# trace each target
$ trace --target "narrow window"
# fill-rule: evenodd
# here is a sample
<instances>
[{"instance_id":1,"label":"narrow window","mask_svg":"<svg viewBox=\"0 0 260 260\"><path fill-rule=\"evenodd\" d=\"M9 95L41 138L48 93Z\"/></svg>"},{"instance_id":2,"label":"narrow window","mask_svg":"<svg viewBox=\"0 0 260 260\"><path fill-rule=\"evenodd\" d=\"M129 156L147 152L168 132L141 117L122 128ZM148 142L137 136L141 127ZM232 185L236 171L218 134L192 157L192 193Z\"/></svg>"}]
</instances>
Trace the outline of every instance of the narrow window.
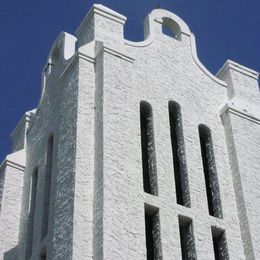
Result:
<instances>
[{"instance_id":1,"label":"narrow window","mask_svg":"<svg viewBox=\"0 0 260 260\"><path fill-rule=\"evenodd\" d=\"M229 258L227 243L226 238L225 231L217 229L218 228L212 227L211 232L212 230L212 235L214 251L215 259L218 260L228 260Z\"/></svg>"},{"instance_id":2,"label":"narrow window","mask_svg":"<svg viewBox=\"0 0 260 260\"><path fill-rule=\"evenodd\" d=\"M42 255L41 254L40 260L46 260L47 258L46 259L46 254Z\"/></svg>"},{"instance_id":3,"label":"narrow window","mask_svg":"<svg viewBox=\"0 0 260 260\"><path fill-rule=\"evenodd\" d=\"M51 135L48 140L47 151L46 169L45 174L44 194L43 203L43 210L42 229L42 239L47 235L48 231L49 218L50 202L51 182L52 171L53 151L53 136Z\"/></svg>"},{"instance_id":4,"label":"narrow window","mask_svg":"<svg viewBox=\"0 0 260 260\"><path fill-rule=\"evenodd\" d=\"M176 194L177 203L184 206L190 207L190 197L188 177L186 162L185 148L182 124L182 120L180 106L176 102L170 101L168 105L169 111L170 130L171 138L172 151L174 171Z\"/></svg>"},{"instance_id":5,"label":"narrow window","mask_svg":"<svg viewBox=\"0 0 260 260\"><path fill-rule=\"evenodd\" d=\"M143 177L143 183L144 191L153 195L158 195L157 181L156 164L155 148L154 141L153 121L152 110L151 106L149 103L142 101L140 104L140 115L141 137L142 155Z\"/></svg>"},{"instance_id":6,"label":"narrow window","mask_svg":"<svg viewBox=\"0 0 260 260\"><path fill-rule=\"evenodd\" d=\"M216 217L221 218L222 218L222 210L220 196L219 187L215 162L213 146L211 134L210 129L204 125L199 125L199 131L201 150L205 180L208 204L209 214Z\"/></svg>"},{"instance_id":7,"label":"narrow window","mask_svg":"<svg viewBox=\"0 0 260 260\"><path fill-rule=\"evenodd\" d=\"M33 173L31 179L30 201L29 210L28 224L27 239L27 246L26 259L28 259L30 258L32 254L33 242L34 222L35 216L36 196L37 192L38 174L38 168L36 168Z\"/></svg>"},{"instance_id":8,"label":"narrow window","mask_svg":"<svg viewBox=\"0 0 260 260\"><path fill-rule=\"evenodd\" d=\"M181 244L182 260L195 260L197 259L195 245L192 220L188 218L181 216L179 216L179 224L180 240Z\"/></svg>"},{"instance_id":9,"label":"narrow window","mask_svg":"<svg viewBox=\"0 0 260 260\"><path fill-rule=\"evenodd\" d=\"M160 230L159 213L158 209L154 211L151 211L146 208L145 209L145 226L146 242L147 256L147 260L155 260L162 259L161 241L160 238Z\"/></svg>"},{"instance_id":10,"label":"narrow window","mask_svg":"<svg viewBox=\"0 0 260 260\"><path fill-rule=\"evenodd\" d=\"M42 251L42 253L40 255L40 260L46 260L47 259L46 254L46 250L45 247Z\"/></svg>"}]
</instances>

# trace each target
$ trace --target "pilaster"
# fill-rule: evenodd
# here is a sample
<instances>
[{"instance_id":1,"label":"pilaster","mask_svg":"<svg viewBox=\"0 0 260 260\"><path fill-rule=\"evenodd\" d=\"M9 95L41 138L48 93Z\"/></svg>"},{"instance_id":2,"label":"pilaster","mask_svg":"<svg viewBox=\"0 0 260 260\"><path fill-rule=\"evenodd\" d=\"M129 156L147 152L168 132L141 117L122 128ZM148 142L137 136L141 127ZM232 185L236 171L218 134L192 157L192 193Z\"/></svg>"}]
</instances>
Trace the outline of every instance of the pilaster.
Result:
<instances>
[{"instance_id":1,"label":"pilaster","mask_svg":"<svg viewBox=\"0 0 260 260\"><path fill-rule=\"evenodd\" d=\"M260 156L259 152L260 142L260 96L258 82L258 73L245 67L228 60L218 73L219 77L227 82L227 92L229 100L220 112L225 130L228 152L236 198L241 231L244 247L245 254L247 259L258 259L260 256L260 218L260 209L256 206L260 196Z\"/></svg>"},{"instance_id":2,"label":"pilaster","mask_svg":"<svg viewBox=\"0 0 260 260\"><path fill-rule=\"evenodd\" d=\"M0 257L3 257L3 259L15 259L17 254L19 229L21 209L22 197L23 185L23 181L25 166L25 150L21 150L12 154L8 155L0 167L0 178L1 182L0 197Z\"/></svg>"}]
</instances>

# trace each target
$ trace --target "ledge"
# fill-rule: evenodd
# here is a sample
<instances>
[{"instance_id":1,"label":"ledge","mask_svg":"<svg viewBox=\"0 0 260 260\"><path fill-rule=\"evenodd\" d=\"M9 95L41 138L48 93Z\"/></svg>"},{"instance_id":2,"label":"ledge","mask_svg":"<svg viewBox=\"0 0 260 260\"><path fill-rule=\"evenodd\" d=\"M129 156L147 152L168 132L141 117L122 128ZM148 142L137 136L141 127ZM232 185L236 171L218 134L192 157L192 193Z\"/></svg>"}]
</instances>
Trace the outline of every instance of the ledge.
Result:
<instances>
[{"instance_id":1,"label":"ledge","mask_svg":"<svg viewBox=\"0 0 260 260\"><path fill-rule=\"evenodd\" d=\"M249 103L243 100L239 99L234 99L230 101L221 109L220 114L221 118L226 112L229 112L233 114L253 122L260 125L260 108Z\"/></svg>"},{"instance_id":2,"label":"ledge","mask_svg":"<svg viewBox=\"0 0 260 260\"><path fill-rule=\"evenodd\" d=\"M78 36L84 29L87 25L89 21L93 16L94 14L98 14L105 17L115 21L124 25L127 19L126 17L104 6L100 4L94 4L91 9L87 14L77 29L75 33Z\"/></svg>"},{"instance_id":3,"label":"ledge","mask_svg":"<svg viewBox=\"0 0 260 260\"><path fill-rule=\"evenodd\" d=\"M259 74L259 73L240 64L230 60L227 60L224 64L219 70L216 75L219 78L230 69L234 70L245 75L253 78L257 80L258 80Z\"/></svg>"},{"instance_id":4,"label":"ledge","mask_svg":"<svg viewBox=\"0 0 260 260\"><path fill-rule=\"evenodd\" d=\"M107 53L115 56L128 62L133 63L134 63L135 59L134 58L130 56L130 54L123 50L118 48L117 49L113 46L103 43L95 58L96 61L101 54L102 53Z\"/></svg>"},{"instance_id":5,"label":"ledge","mask_svg":"<svg viewBox=\"0 0 260 260\"><path fill-rule=\"evenodd\" d=\"M133 63L135 59L123 50L116 49L112 46L102 43L102 46L95 57L94 58L94 54L92 51L91 46L94 50L94 44L92 47L92 44L88 44L89 48L86 49L85 47L80 48L79 50L72 58L62 72L59 77L59 79L62 79L70 69L77 61L80 58L86 60L86 61L94 64L98 58L102 53L108 53L126 61Z\"/></svg>"},{"instance_id":6,"label":"ledge","mask_svg":"<svg viewBox=\"0 0 260 260\"><path fill-rule=\"evenodd\" d=\"M6 157L0 165L0 169L2 169L4 167L9 166L13 168L15 168L24 171L25 169L25 150L23 149L8 155Z\"/></svg>"}]
</instances>

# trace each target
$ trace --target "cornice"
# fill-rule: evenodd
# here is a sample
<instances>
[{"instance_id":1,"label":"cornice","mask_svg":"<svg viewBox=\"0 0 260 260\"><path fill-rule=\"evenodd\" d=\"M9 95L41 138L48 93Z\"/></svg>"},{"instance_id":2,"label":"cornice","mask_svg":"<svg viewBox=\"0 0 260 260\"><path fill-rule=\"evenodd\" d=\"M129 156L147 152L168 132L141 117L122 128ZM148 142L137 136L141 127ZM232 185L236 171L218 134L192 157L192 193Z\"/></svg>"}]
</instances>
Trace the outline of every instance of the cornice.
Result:
<instances>
[{"instance_id":1,"label":"cornice","mask_svg":"<svg viewBox=\"0 0 260 260\"><path fill-rule=\"evenodd\" d=\"M246 103L243 103L239 105L236 103L232 101L230 101L221 109L220 113L221 117L225 115L224 114L228 112L235 115L260 125L260 109L259 107L245 106Z\"/></svg>"},{"instance_id":2,"label":"cornice","mask_svg":"<svg viewBox=\"0 0 260 260\"><path fill-rule=\"evenodd\" d=\"M230 69L231 69L238 72L243 74L247 76L255 79L258 80L259 74L259 73L253 70L233 61L229 60L227 60L224 64L219 70L216 75L216 76L220 78Z\"/></svg>"},{"instance_id":3,"label":"cornice","mask_svg":"<svg viewBox=\"0 0 260 260\"><path fill-rule=\"evenodd\" d=\"M109 19L117 22L123 25L124 25L127 19L126 17L104 6L100 4L94 4L93 6L77 29L75 33L77 36L82 32L89 22L90 19L96 14L100 15Z\"/></svg>"},{"instance_id":4,"label":"cornice","mask_svg":"<svg viewBox=\"0 0 260 260\"><path fill-rule=\"evenodd\" d=\"M134 63L135 59L128 54L128 53L123 50L121 50L118 48L113 47L106 44L103 44L102 48L101 49L96 56L96 60L97 59L99 55L103 52L103 53L107 53L117 57L131 63Z\"/></svg>"}]
</instances>

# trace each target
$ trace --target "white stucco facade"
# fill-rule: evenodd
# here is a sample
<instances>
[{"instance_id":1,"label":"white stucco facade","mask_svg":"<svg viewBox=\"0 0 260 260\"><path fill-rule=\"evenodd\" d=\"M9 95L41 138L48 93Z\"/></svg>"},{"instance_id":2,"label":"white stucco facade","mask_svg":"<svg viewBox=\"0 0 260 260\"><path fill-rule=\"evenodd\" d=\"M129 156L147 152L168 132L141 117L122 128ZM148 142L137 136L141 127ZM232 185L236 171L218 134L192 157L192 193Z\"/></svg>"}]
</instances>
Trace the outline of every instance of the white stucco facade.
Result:
<instances>
[{"instance_id":1,"label":"white stucco facade","mask_svg":"<svg viewBox=\"0 0 260 260\"><path fill-rule=\"evenodd\" d=\"M195 39L188 27L181 19L169 11L158 9L151 12L145 20L145 40L137 43L124 39L124 24L127 18L101 5L94 5L77 30L74 36L64 32L60 33L53 45L42 74L42 94L37 108L25 114L12 134L13 145L12 152L0 166L0 259L61 259L112 259L148 260L147 225L144 215L155 216L152 227L154 259L182 259L185 242L181 243L180 226L192 222L192 249L188 246L193 259L206 260L215 259L260 259L260 210L258 206L260 194L260 97L257 72L228 60L214 77L200 62L197 57ZM187 177L184 186L189 195L189 204L178 203L171 131L169 120L169 104L172 101L178 104L181 112L182 151L177 151L178 156L183 159ZM155 175L157 194L144 191L144 154L143 134L140 128L140 104L144 100L152 110L152 139L147 143L148 164L154 161L153 169L149 173ZM206 154L204 160L198 125L204 125L210 130L214 154ZM222 214L209 213L209 197L207 188L217 195ZM214 182L206 186L204 161L210 157L215 161L210 166L214 173ZM162 26L168 26L173 33L173 37L163 34ZM217 239L224 237L225 244L214 241L213 236ZM216 254L218 245L221 252Z\"/></svg>"}]
</instances>

